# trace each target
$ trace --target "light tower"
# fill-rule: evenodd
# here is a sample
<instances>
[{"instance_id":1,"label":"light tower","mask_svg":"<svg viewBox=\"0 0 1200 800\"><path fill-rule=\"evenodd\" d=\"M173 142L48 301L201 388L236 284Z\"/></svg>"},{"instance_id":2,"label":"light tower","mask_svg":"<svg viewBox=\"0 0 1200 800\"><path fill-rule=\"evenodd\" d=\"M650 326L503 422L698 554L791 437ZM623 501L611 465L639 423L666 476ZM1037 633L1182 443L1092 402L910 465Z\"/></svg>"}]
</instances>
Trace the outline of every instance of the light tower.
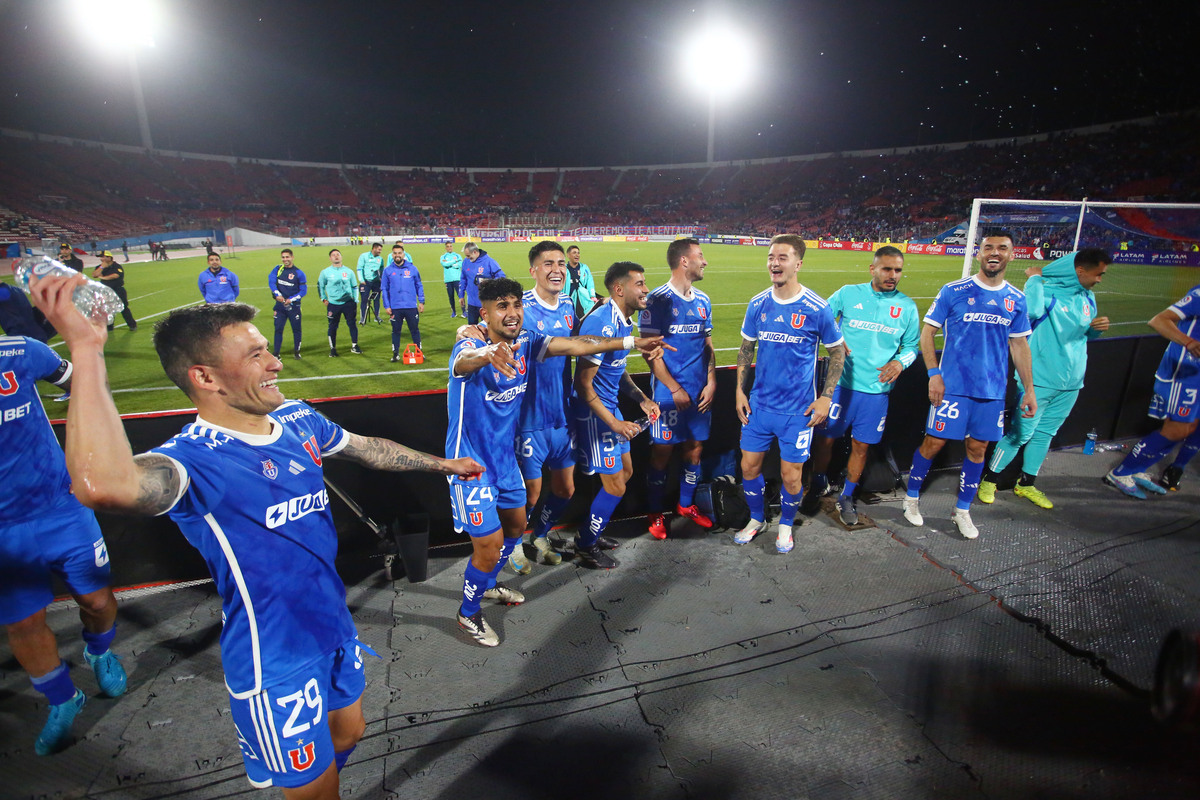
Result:
<instances>
[{"instance_id":1,"label":"light tower","mask_svg":"<svg viewBox=\"0 0 1200 800\"><path fill-rule=\"evenodd\" d=\"M707 163L713 164L714 158L716 107L719 99L726 97L747 83L752 73L753 56L750 40L735 28L727 24L712 22L688 42L683 63L686 79L698 89L706 93L708 100L708 112Z\"/></svg>"}]
</instances>

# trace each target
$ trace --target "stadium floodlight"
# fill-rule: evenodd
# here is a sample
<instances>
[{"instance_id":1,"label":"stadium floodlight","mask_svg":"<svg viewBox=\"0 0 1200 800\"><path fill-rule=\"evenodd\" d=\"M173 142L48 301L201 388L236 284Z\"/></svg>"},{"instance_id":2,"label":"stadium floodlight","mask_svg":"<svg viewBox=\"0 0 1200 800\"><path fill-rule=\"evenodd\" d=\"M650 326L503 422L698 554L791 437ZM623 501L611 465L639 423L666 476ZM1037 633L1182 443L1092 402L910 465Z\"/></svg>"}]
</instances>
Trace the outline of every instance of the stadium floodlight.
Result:
<instances>
[{"instance_id":1,"label":"stadium floodlight","mask_svg":"<svg viewBox=\"0 0 1200 800\"><path fill-rule=\"evenodd\" d=\"M716 104L719 97L727 96L747 83L752 74L753 68L752 44L749 38L730 25L713 23L703 30L686 45L683 62L686 78L696 87L707 94L709 102L707 161L710 165L714 161L715 117Z\"/></svg>"},{"instance_id":2,"label":"stadium floodlight","mask_svg":"<svg viewBox=\"0 0 1200 800\"><path fill-rule=\"evenodd\" d=\"M73 5L74 17L83 34L89 42L116 43L122 45L128 56L141 137L143 147L150 150L153 146L137 60L137 51L142 48L155 46L155 33L160 24L160 5L152 0L75 0Z\"/></svg>"}]
</instances>

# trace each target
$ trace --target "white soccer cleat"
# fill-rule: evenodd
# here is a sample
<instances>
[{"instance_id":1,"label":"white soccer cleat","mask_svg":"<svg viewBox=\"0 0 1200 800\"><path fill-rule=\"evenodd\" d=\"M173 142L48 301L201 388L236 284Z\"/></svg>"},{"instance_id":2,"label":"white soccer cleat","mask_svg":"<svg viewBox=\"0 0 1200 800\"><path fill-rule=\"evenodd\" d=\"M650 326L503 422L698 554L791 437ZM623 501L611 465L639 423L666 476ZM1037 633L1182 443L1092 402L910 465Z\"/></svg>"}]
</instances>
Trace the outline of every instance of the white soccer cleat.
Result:
<instances>
[{"instance_id":1,"label":"white soccer cleat","mask_svg":"<svg viewBox=\"0 0 1200 800\"><path fill-rule=\"evenodd\" d=\"M911 525L919 527L923 526L924 522L923 517L919 509L919 498L906 497L903 502L903 514L905 518Z\"/></svg>"},{"instance_id":2,"label":"white soccer cleat","mask_svg":"<svg viewBox=\"0 0 1200 800\"><path fill-rule=\"evenodd\" d=\"M792 533L792 526L786 525L779 525L776 544L777 552L781 554L785 554L791 551L794 547L794 541Z\"/></svg>"},{"instance_id":3,"label":"white soccer cleat","mask_svg":"<svg viewBox=\"0 0 1200 800\"><path fill-rule=\"evenodd\" d=\"M765 523L758 521L752 519L743 529L734 535L733 540L735 544L742 545L749 544L761 530Z\"/></svg>"},{"instance_id":4,"label":"white soccer cleat","mask_svg":"<svg viewBox=\"0 0 1200 800\"><path fill-rule=\"evenodd\" d=\"M952 515L952 519L962 536L967 539L974 539L978 537L979 533L971 518L969 510L965 509L956 509Z\"/></svg>"}]
</instances>

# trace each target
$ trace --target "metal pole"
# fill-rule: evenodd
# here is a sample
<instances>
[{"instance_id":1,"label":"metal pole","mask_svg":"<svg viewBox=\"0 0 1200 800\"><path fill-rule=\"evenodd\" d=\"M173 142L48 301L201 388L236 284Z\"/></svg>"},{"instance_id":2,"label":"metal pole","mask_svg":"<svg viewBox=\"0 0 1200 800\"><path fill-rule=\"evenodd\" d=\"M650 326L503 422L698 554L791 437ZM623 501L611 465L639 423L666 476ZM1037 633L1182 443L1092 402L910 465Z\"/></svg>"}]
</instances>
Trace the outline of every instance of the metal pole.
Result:
<instances>
[{"instance_id":1,"label":"metal pole","mask_svg":"<svg viewBox=\"0 0 1200 800\"><path fill-rule=\"evenodd\" d=\"M150 131L141 81L137 64L136 47L130 47L128 51L130 68L139 123L141 139L143 148L153 151L153 144Z\"/></svg>"},{"instance_id":2,"label":"metal pole","mask_svg":"<svg viewBox=\"0 0 1200 800\"><path fill-rule=\"evenodd\" d=\"M709 95L708 131L707 144L707 162L710 166L714 160L715 117L716 98L714 92L710 90Z\"/></svg>"}]
</instances>

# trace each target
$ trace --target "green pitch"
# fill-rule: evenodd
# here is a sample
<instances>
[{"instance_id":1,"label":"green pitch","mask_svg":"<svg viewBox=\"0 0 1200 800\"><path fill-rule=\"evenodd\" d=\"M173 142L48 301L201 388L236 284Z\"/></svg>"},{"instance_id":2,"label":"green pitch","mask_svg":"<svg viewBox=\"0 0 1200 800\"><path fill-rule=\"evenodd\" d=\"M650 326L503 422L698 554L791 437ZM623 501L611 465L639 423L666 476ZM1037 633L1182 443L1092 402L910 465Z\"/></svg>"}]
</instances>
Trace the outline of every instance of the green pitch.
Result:
<instances>
[{"instance_id":1,"label":"green pitch","mask_svg":"<svg viewBox=\"0 0 1200 800\"><path fill-rule=\"evenodd\" d=\"M305 399L383 394L446 388L448 356L461 318L451 319L438 261L442 246L415 244L407 247L422 275L427 303L420 322L426 362L418 367L391 363L390 325L370 322L359 330L363 355L351 354L344 322L338 334L340 358L329 358L323 307L316 296L316 277L327 264L328 247L296 248L296 262L307 274L311 291L303 303L303 360L291 359L291 328L285 329L280 387L287 397ZM126 286L140 330L130 333L119 318L106 350L111 388L119 411L124 414L190 408L190 401L165 378L151 344L153 324L171 310L200 302L196 279L205 264L203 257L126 264ZM714 341L720 365L733 364L740 341L739 328L748 299L769 286L765 248L707 244L703 249L709 265L701 287L714 300ZM1144 322L1183 295L1196 281L1196 271L1186 268L1113 265L1098 290L1100 310L1115 322L1110 335L1138 335L1151 332ZM258 326L269 342L273 339L272 302L267 287L267 272L279 261L277 248L227 255L223 264L240 276L241 300L259 307ZM867 282L870 254L812 250L805 259L800 281L824 297L845 284ZM582 243L583 256L601 283L605 268L616 260L632 260L644 265L651 288L665 282L670 275L665 263L666 242L632 244ZM940 286L961 276L961 257L909 255L900 289L915 299L923 314ZM532 287L526 254L529 244L486 244L485 248L511 276ZM42 384L47 411L52 419L65 417L67 404L50 400L60 392ZM1023 261L1010 264L1008 279L1018 286L1024 286ZM353 266L366 247L343 246L344 263ZM638 359L630 359L633 370L645 366ZM50 343L65 354L61 339ZM402 345L410 341L406 329Z\"/></svg>"}]
</instances>

